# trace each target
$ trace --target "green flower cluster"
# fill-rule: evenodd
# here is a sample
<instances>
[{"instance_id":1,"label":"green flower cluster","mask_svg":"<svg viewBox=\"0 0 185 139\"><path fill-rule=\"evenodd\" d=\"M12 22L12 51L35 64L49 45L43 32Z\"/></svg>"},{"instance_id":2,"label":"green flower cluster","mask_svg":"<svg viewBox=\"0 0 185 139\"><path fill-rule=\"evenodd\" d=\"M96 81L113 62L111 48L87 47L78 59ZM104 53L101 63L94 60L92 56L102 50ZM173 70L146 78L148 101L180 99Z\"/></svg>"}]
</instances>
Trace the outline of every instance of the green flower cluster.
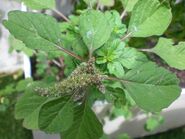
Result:
<instances>
[{"instance_id":1,"label":"green flower cluster","mask_svg":"<svg viewBox=\"0 0 185 139\"><path fill-rule=\"evenodd\" d=\"M100 73L94 66L95 60L96 59L92 58L86 63L83 63L76 68L67 79L65 79L62 81L53 85L53 86L45 88L40 87L36 87L35 90L37 92L42 96L46 96L48 97L50 96L59 97L63 95L73 95L74 93L74 100L79 100L83 98L88 87L95 85L101 92L104 92L105 88L102 82L105 78L105 76Z\"/></svg>"}]
</instances>

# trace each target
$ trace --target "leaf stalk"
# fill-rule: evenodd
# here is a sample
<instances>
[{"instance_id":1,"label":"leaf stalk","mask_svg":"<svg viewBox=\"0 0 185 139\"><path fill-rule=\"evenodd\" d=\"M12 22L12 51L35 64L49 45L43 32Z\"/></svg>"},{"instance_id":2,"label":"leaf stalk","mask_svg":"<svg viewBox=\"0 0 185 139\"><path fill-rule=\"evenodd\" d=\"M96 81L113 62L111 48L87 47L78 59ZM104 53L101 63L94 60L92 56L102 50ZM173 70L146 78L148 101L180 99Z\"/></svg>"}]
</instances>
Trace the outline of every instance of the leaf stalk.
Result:
<instances>
[{"instance_id":1,"label":"leaf stalk","mask_svg":"<svg viewBox=\"0 0 185 139\"><path fill-rule=\"evenodd\" d=\"M121 14L120 18L122 19L127 15L126 10L125 8L124 10Z\"/></svg>"},{"instance_id":2,"label":"leaf stalk","mask_svg":"<svg viewBox=\"0 0 185 139\"><path fill-rule=\"evenodd\" d=\"M64 48L57 45L55 46L60 50L73 57L80 61L84 61L84 59L83 58L68 50Z\"/></svg>"},{"instance_id":3,"label":"leaf stalk","mask_svg":"<svg viewBox=\"0 0 185 139\"><path fill-rule=\"evenodd\" d=\"M121 38L121 41L125 41L127 38L131 37L131 36L133 32L128 32L126 35Z\"/></svg>"},{"instance_id":4,"label":"leaf stalk","mask_svg":"<svg viewBox=\"0 0 185 139\"><path fill-rule=\"evenodd\" d=\"M56 13L62 18L66 21L69 22L70 20L62 13L56 9L52 9L52 11L54 11Z\"/></svg>"},{"instance_id":5,"label":"leaf stalk","mask_svg":"<svg viewBox=\"0 0 185 139\"><path fill-rule=\"evenodd\" d=\"M151 53L152 51L152 49L138 49L138 50L143 52L147 52Z\"/></svg>"}]
</instances>

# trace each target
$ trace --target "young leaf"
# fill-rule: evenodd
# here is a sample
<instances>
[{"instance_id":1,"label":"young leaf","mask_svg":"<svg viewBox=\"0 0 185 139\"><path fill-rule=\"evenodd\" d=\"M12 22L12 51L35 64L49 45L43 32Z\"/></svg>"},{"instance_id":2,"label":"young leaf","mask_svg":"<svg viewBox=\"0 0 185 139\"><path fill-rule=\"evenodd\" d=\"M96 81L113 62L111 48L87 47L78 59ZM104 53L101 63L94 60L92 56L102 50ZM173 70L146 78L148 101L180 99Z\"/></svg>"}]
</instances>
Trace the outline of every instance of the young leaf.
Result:
<instances>
[{"instance_id":1,"label":"young leaf","mask_svg":"<svg viewBox=\"0 0 185 139\"><path fill-rule=\"evenodd\" d=\"M44 131L52 133L59 133L59 132L67 130L72 124L73 120L73 105L71 101L70 102L70 97L66 97L62 96L61 98L55 99L48 102L43 105L40 110L39 117L39 128Z\"/></svg>"},{"instance_id":2,"label":"young leaf","mask_svg":"<svg viewBox=\"0 0 185 139\"><path fill-rule=\"evenodd\" d=\"M120 58L125 47L125 43L120 41L119 39L115 39L117 40L109 41L103 46L103 47L96 51L96 53L98 56L97 61L95 61L99 64L105 63L112 62L115 60Z\"/></svg>"},{"instance_id":3,"label":"young leaf","mask_svg":"<svg viewBox=\"0 0 185 139\"><path fill-rule=\"evenodd\" d=\"M169 25L171 21L172 17L171 9L169 7L165 2L160 3L159 0L139 0L136 4L132 12L131 21L130 19L129 28L129 32L132 32L132 36L135 37L146 37L154 35L162 35Z\"/></svg>"},{"instance_id":4,"label":"young leaf","mask_svg":"<svg viewBox=\"0 0 185 139\"><path fill-rule=\"evenodd\" d=\"M15 109L15 115L16 119L24 119L23 125L27 128L30 129L38 129L38 122L39 112L42 105L44 103L48 100L47 99L46 97L42 97L35 93L31 92L27 93L25 93L18 101L16 104Z\"/></svg>"},{"instance_id":5,"label":"young leaf","mask_svg":"<svg viewBox=\"0 0 185 139\"><path fill-rule=\"evenodd\" d=\"M115 39L120 38L125 35L125 34L127 30L126 25L122 23L122 21L120 17L120 15L117 11L113 10L114 11L107 11L106 10L105 15L108 20L110 24L113 28L113 32L111 34L111 39L113 39L113 37L117 38Z\"/></svg>"},{"instance_id":6,"label":"young leaf","mask_svg":"<svg viewBox=\"0 0 185 139\"><path fill-rule=\"evenodd\" d=\"M121 40L112 40L114 41L109 41L101 48L96 52L98 56L96 60L97 65L98 64L102 64L106 63L107 64L107 68L110 74L112 74L118 77L122 77L124 74L125 73L124 68L131 69L132 69L138 66L147 61L148 61L145 55L140 52L139 52L134 48L129 47L125 47L125 43L120 41Z\"/></svg>"},{"instance_id":7,"label":"young leaf","mask_svg":"<svg viewBox=\"0 0 185 139\"><path fill-rule=\"evenodd\" d=\"M138 1L139 0L120 0L122 3L124 8L127 12L131 12L135 5Z\"/></svg>"},{"instance_id":8,"label":"young leaf","mask_svg":"<svg viewBox=\"0 0 185 139\"><path fill-rule=\"evenodd\" d=\"M63 138L66 139L99 139L102 135L103 133L102 128L103 128L101 124L98 120L96 116L89 106L88 105L87 101L86 103L81 104L80 106L76 106L75 109L74 118L74 122L70 129L62 134Z\"/></svg>"},{"instance_id":9,"label":"young leaf","mask_svg":"<svg viewBox=\"0 0 185 139\"><path fill-rule=\"evenodd\" d=\"M20 1L24 2L25 5L32 9L38 10L43 9L47 9L51 8L51 9L55 7L55 0L22 0Z\"/></svg>"},{"instance_id":10,"label":"young leaf","mask_svg":"<svg viewBox=\"0 0 185 139\"><path fill-rule=\"evenodd\" d=\"M158 44L152 49L152 53L153 52L158 55L164 60L166 61L169 66L176 68L180 70L185 70L185 42L181 42L177 45L174 46L174 44L172 40L170 39L160 38Z\"/></svg>"},{"instance_id":11,"label":"young leaf","mask_svg":"<svg viewBox=\"0 0 185 139\"><path fill-rule=\"evenodd\" d=\"M79 28L80 32L80 33L85 43L91 52L97 49L103 45L109 38L112 31L112 29L106 17L103 12L93 10L89 10L80 16Z\"/></svg>"},{"instance_id":12,"label":"young leaf","mask_svg":"<svg viewBox=\"0 0 185 139\"><path fill-rule=\"evenodd\" d=\"M41 14L35 13L24 12L18 11L12 11L10 12L9 13L9 19L4 21L3 23L4 25L10 32L16 38L20 40L29 48L37 50L41 50L46 52L51 55L53 55L56 57L61 55L61 51L59 51L56 47L56 46L61 44L59 26L55 19L49 16Z\"/></svg>"},{"instance_id":13,"label":"young leaf","mask_svg":"<svg viewBox=\"0 0 185 139\"><path fill-rule=\"evenodd\" d=\"M180 95L181 90L179 86L179 81L176 76L176 75L171 73L165 69L157 66L157 65L151 62L148 62L148 63L141 65L135 69L131 70L125 75L124 80L125 80L123 84L130 95L136 103L138 106L147 111L156 112L158 112L167 107Z\"/></svg>"}]
</instances>

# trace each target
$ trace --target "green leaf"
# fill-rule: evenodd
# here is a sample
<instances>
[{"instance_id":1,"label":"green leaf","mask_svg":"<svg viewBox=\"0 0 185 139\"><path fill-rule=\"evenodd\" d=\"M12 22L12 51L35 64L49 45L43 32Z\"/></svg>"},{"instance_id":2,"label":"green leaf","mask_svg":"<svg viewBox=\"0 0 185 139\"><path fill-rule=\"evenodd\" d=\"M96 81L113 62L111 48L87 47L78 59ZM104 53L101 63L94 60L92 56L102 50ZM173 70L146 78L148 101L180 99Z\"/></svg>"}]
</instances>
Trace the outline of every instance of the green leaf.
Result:
<instances>
[{"instance_id":1,"label":"green leaf","mask_svg":"<svg viewBox=\"0 0 185 139\"><path fill-rule=\"evenodd\" d=\"M167 108L173 101L179 97L181 90L179 86L179 81L176 76L176 75L163 68L159 67L155 64L151 62L138 66L136 69L131 70L125 75L123 84L130 95L136 103L138 106L147 111L156 112L160 112L163 108Z\"/></svg>"},{"instance_id":2,"label":"green leaf","mask_svg":"<svg viewBox=\"0 0 185 139\"><path fill-rule=\"evenodd\" d=\"M48 102L43 105L40 110L39 117L39 128L44 131L51 133L58 133L66 130L72 125L73 121L73 104L70 99L70 97L60 97L62 98L55 99Z\"/></svg>"},{"instance_id":3,"label":"green leaf","mask_svg":"<svg viewBox=\"0 0 185 139\"><path fill-rule=\"evenodd\" d=\"M100 139L109 139L108 136L109 135L104 134L103 135Z\"/></svg>"},{"instance_id":4,"label":"green leaf","mask_svg":"<svg viewBox=\"0 0 185 139\"><path fill-rule=\"evenodd\" d=\"M139 0L120 0L122 3L124 8L127 12L131 12L133 9L135 5L138 1Z\"/></svg>"},{"instance_id":5,"label":"green leaf","mask_svg":"<svg viewBox=\"0 0 185 139\"><path fill-rule=\"evenodd\" d=\"M93 86L89 87L87 91L88 91L89 95L88 93L89 97L87 98L88 100L89 106L93 106L95 101L100 100L104 100L104 94L101 92L99 90L96 86Z\"/></svg>"},{"instance_id":6,"label":"green leaf","mask_svg":"<svg viewBox=\"0 0 185 139\"><path fill-rule=\"evenodd\" d=\"M67 67L67 68L64 69L64 74L66 75L70 75L75 68L76 68L76 64L73 59L74 58L68 57L70 56L65 56L65 61L64 62Z\"/></svg>"},{"instance_id":7,"label":"green leaf","mask_svg":"<svg viewBox=\"0 0 185 139\"><path fill-rule=\"evenodd\" d=\"M130 136L126 133L123 133L119 135L118 136L116 139L131 139L131 137L128 137Z\"/></svg>"},{"instance_id":8,"label":"green leaf","mask_svg":"<svg viewBox=\"0 0 185 139\"><path fill-rule=\"evenodd\" d=\"M117 77L122 77L123 76L125 72L123 67L121 63L116 61L114 62L110 62L107 64L107 68L110 74L112 74L116 76Z\"/></svg>"},{"instance_id":9,"label":"green leaf","mask_svg":"<svg viewBox=\"0 0 185 139\"><path fill-rule=\"evenodd\" d=\"M47 52L47 53L56 57L61 55L61 51L60 51L55 47L61 44L60 35L60 31L59 26L55 19L52 17L46 15L35 13L24 12L18 11L10 11L8 15L9 18L3 22L4 25L10 32L15 38L21 40L28 48L36 50L41 50Z\"/></svg>"},{"instance_id":10,"label":"green leaf","mask_svg":"<svg viewBox=\"0 0 185 139\"><path fill-rule=\"evenodd\" d=\"M156 129L163 123L164 123L164 117L160 116L151 116L153 117L149 117L146 122L145 125L145 129L148 131L152 131Z\"/></svg>"},{"instance_id":11,"label":"green leaf","mask_svg":"<svg viewBox=\"0 0 185 139\"><path fill-rule=\"evenodd\" d=\"M139 66L144 63L148 61L147 57L142 53L138 51L134 48L129 47L125 47L122 52L122 54L120 58L119 59L119 60L123 66L127 68L128 69L132 69L138 66Z\"/></svg>"},{"instance_id":12,"label":"green leaf","mask_svg":"<svg viewBox=\"0 0 185 139\"><path fill-rule=\"evenodd\" d=\"M114 87L116 88L111 87L113 88L109 87L107 87L105 95L106 99L110 102L114 104L115 107L119 108L123 107L126 103L126 100L124 91L122 89L118 88Z\"/></svg>"},{"instance_id":13,"label":"green leaf","mask_svg":"<svg viewBox=\"0 0 185 139\"><path fill-rule=\"evenodd\" d=\"M174 44L172 40L171 39L161 38L160 38L158 43L151 51L158 55L164 60L166 61L169 66L176 68L180 70L185 70L185 42L180 42L179 44L175 45Z\"/></svg>"},{"instance_id":14,"label":"green leaf","mask_svg":"<svg viewBox=\"0 0 185 139\"><path fill-rule=\"evenodd\" d=\"M139 0L136 4L132 12L132 13L129 25L129 32L133 32L132 35L134 37L146 37L154 35L162 35L169 25L171 21L172 17L172 15L171 10L166 2L164 2L160 3L159 0Z\"/></svg>"},{"instance_id":15,"label":"green leaf","mask_svg":"<svg viewBox=\"0 0 185 139\"><path fill-rule=\"evenodd\" d=\"M0 96L4 96L11 95L13 93L15 93L15 84L13 83L11 83L5 86L4 87L4 88L0 90Z\"/></svg>"},{"instance_id":16,"label":"green leaf","mask_svg":"<svg viewBox=\"0 0 185 139\"><path fill-rule=\"evenodd\" d=\"M97 49L103 45L109 38L112 31L112 29L106 17L103 12L92 10L88 10L88 11L81 15L80 18L79 27L80 33L85 43L91 52Z\"/></svg>"},{"instance_id":17,"label":"green leaf","mask_svg":"<svg viewBox=\"0 0 185 139\"><path fill-rule=\"evenodd\" d=\"M32 9L38 10L43 9L49 9L50 8L51 9L55 7L55 0L22 0L20 1L24 2L25 5Z\"/></svg>"},{"instance_id":18,"label":"green leaf","mask_svg":"<svg viewBox=\"0 0 185 139\"><path fill-rule=\"evenodd\" d=\"M25 90L28 85L28 84L33 82L32 78L26 78L28 79L20 80L16 85L16 91L19 92L25 91Z\"/></svg>"},{"instance_id":19,"label":"green leaf","mask_svg":"<svg viewBox=\"0 0 185 139\"><path fill-rule=\"evenodd\" d=\"M97 0L83 0L88 6L93 7L97 2Z\"/></svg>"},{"instance_id":20,"label":"green leaf","mask_svg":"<svg viewBox=\"0 0 185 139\"><path fill-rule=\"evenodd\" d=\"M131 119L133 116L132 110L133 106L132 108L126 105L125 106L118 108L120 107L113 107L112 109L112 113L113 119L115 117L116 118L120 116L122 116L127 120Z\"/></svg>"},{"instance_id":21,"label":"green leaf","mask_svg":"<svg viewBox=\"0 0 185 139\"><path fill-rule=\"evenodd\" d=\"M28 92L30 93L25 93L18 101L16 104L15 109L15 115L16 119L24 119L23 125L27 128L30 129L38 129L38 121L39 113L40 109L43 104L44 103L48 100L47 99L46 97L42 97L40 96L36 93L30 92L32 93Z\"/></svg>"},{"instance_id":22,"label":"green leaf","mask_svg":"<svg viewBox=\"0 0 185 139\"><path fill-rule=\"evenodd\" d=\"M107 6L109 7L114 6L114 2L115 4L114 0L99 0L100 5Z\"/></svg>"},{"instance_id":23,"label":"green leaf","mask_svg":"<svg viewBox=\"0 0 185 139\"><path fill-rule=\"evenodd\" d=\"M15 39L11 34L10 39L10 47L11 45L10 50L11 51L15 50L24 52L26 55L31 57L32 55L33 57L34 52L35 51L25 46L25 44L21 42L22 41Z\"/></svg>"},{"instance_id":24,"label":"green leaf","mask_svg":"<svg viewBox=\"0 0 185 139\"><path fill-rule=\"evenodd\" d=\"M108 6L109 7L114 6L115 1L113 0L83 0L85 3L91 7L96 6L94 5L98 3L103 6Z\"/></svg>"},{"instance_id":25,"label":"green leaf","mask_svg":"<svg viewBox=\"0 0 185 139\"><path fill-rule=\"evenodd\" d=\"M7 106L5 105L0 104L0 112L3 113L1 112L6 112L7 108Z\"/></svg>"},{"instance_id":26,"label":"green leaf","mask_svg":"<svg viewBox=\"0 0 185 139\"><path fill-rule=\"evenodd\" d=\"M86 103L81 104L80 106L76 106L75 109L74 118L74 122L70 129L69 130L63 133L63 138L68 139L98 139L102 136L103 132L102 128L103 128L101 124L98 120L96 116L89 106L88 105L87 101Z\"/></svg>"},{"instance_id":27,"label":"green leaf","mask_svg":"<svg viewBox=\"0 0 185 139\"><path fill-rule=\"evenodd\" d=\"M79 32L79 30L75 30L75 27L71 27L71 28L65 30L65 33L62 35L63 45L65 48L70 48L71 46L71 48L74 52L80 56L84 57L85 56L88 54L88 50Z\"/></svg>"}]
</instances>

